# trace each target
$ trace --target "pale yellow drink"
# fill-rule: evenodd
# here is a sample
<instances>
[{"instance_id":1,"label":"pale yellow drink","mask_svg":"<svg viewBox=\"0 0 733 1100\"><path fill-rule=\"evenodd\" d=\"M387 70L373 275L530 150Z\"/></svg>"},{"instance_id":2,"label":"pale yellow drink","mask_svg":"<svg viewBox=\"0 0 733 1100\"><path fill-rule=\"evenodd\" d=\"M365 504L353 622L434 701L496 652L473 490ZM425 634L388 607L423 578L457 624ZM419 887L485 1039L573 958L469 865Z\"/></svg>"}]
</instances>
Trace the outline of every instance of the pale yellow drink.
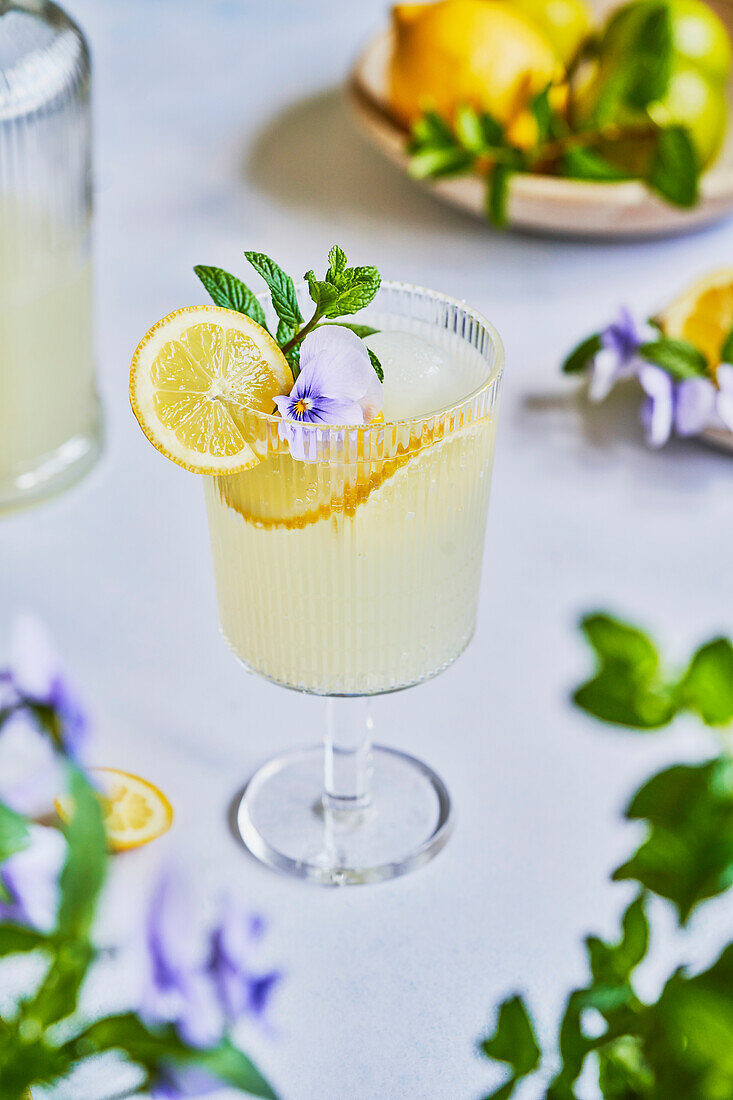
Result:
<instances>
[{"instance_id":1,"label":"pale yellow drink","mask_svg":"<svg viewBox=\"0 0 733 1100\"><path fill-rule=\"evenodd\" d=\"M222 630L228 643L248 668L284 685L323 694L371 694L397 689L433 676L461 654L474 630L495 435L497 386L485 385L488 364L470 344L453 336L450 345L459 384L474 383L451 398L451 408L437 415L359 430L325 431L318 461L298 461L278 438L276 418L255 417L249 427L263 460L250 471L206 480L206 495Z\"/></svg>"},{"instance_id":2,"label":"pale yellow drink","mask_svg":"<svg viewBox=\"0 0 733 1100\"><path fill-rule=\"evenodd\" d=\"M98 447L99 415L94 383L92 340L90 265L83 238L59 230L46 217L21 204L0 198L0 506L43 492L55 482L71 479L94 459Z\"/></svg>"}]
</instances>

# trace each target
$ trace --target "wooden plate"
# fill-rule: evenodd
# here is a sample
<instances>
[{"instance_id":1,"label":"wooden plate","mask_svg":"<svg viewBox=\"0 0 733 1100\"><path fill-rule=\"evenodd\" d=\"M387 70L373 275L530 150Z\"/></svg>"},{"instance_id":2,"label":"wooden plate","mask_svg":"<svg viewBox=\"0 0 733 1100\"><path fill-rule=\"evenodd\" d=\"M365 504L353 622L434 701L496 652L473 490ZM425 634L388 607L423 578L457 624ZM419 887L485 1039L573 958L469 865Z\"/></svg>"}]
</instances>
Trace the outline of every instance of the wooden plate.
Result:
<instances>
[{"instance_id":1,"label":"wooden plate","mask_svg":"<svg viewBox=\"0 0 733 1100\"><path fill-rule=\"evenodd\" d=\"M725 148L712 168L701 179L701 201L689 211L675 208L654 197L640 182L601 183L569 180L542 175L520 174L511 180L508 210L509 225L515 228L536 231L560 236L618 238L656 237L683 233L729 216L733 211L733 142L731 125ZM393 47L392 31L387 29L371 40L357 60L349 79L349 97L356 120L366 137L385 155L405 171L408 163L405 147L407 135L390 114L388 99L388 75ZM420 182L445 201L485 220L485 183L478 175ZM730 29L733 24L733 3L723 0L715 6Z\"/></svg>"}]
</instances>

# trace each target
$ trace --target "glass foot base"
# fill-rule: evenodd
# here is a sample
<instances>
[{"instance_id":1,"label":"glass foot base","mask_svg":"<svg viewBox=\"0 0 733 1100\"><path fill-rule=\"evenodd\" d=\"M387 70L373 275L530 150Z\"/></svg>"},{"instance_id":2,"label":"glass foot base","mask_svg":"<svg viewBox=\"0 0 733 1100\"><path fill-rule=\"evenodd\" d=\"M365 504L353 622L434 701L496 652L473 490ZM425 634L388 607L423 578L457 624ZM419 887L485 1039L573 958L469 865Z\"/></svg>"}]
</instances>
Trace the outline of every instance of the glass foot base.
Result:
<instances>
[{"instance_id":1,"label":"glass foot base","mask_svg":"<svg viewBox=\"0 0 733 1100\"><path fill-rule=\"evenodd\" d=\"M420 760L395 750L375 745L371 753L371 796L368 805L336 809L324 802L324 749L320 746L276 758L263 766L249 782L238 809L238 828L245 845L260 861L282 872L326 885L348 885L378 882L405 874L423 865L439 852L450 835L453 820L449 795L441 779Z\"/></svg>"}]
</instances>

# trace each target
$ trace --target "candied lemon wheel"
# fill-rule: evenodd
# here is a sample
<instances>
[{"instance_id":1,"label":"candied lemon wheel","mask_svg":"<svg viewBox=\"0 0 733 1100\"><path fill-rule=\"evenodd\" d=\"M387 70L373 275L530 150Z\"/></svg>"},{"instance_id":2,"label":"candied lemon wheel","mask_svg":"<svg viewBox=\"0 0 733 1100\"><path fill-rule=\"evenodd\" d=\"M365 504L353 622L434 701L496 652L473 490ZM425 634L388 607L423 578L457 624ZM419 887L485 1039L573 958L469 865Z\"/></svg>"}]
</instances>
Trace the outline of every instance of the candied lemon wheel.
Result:
<instances>
[{"instance_id":1,"label":"candied lemon wheel","mask_svg":"<svg viewBox=\"0 0 733 1100\"><path fill-rule=\"evenodd\" d=\"M166 796L150 782L135 775L113 768L93 768L88 770L93 780L99 784L103 813L103 820L110 850L117 852L136 848L148 843L168 831L173 821L173 810ZM62 819L68 820L73 812L73 804L64 796L56 800L56 809Z\"/></svg>"},{"instance_id":2,"label":"candied lemon wheel","mask_svg":"<svg viewBox=\"0 0 733 1100\"><path fill-rule=\"evenodd\" d=\"M698 347L706 356L712 370L719 364L721 347L733 326L733 268L722 268L695 282L667 307L657 318L665 334L673 338L686 340Z\"/></svg>"},{"instance_id":3,"label":"candied lemon wheel","mask_svg":"<svg viewBox=\"0 0 733 1100\"><path fill-rule=\"evenodd\" d=\"M238 472L255 466L259 458L244 437L243 413L248 409L271 413L275 396L289 392L293 383L291 372L279 346L266 330L243 314L215 306L197 306L180 309L162 319L145 334L133 356L130 380L130 398L133 411L148 439L168 458L194 473L214 475Z\"/></svg>"}]
</instances>

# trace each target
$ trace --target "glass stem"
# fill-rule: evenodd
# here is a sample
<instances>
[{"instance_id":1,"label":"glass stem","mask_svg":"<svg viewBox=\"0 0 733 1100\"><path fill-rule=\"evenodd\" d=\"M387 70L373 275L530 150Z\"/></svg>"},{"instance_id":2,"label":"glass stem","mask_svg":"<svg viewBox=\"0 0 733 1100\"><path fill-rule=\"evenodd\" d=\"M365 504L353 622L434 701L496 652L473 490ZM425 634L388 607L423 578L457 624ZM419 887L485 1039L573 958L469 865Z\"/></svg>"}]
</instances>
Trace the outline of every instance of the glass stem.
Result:
<instances>
[{"instance_id":1,"label":"glass stem","mask_svg":"<svg viewBox=\"0 0 733 1100\"><path fill-rule=\"evenodd\" d=\"M369 805L371 796L372 748L371 736L373 726L368 697L333 697L326 700L325 781L324 805L327 809L343 811L361 809Z\"/></svg>"}]
</instances>

